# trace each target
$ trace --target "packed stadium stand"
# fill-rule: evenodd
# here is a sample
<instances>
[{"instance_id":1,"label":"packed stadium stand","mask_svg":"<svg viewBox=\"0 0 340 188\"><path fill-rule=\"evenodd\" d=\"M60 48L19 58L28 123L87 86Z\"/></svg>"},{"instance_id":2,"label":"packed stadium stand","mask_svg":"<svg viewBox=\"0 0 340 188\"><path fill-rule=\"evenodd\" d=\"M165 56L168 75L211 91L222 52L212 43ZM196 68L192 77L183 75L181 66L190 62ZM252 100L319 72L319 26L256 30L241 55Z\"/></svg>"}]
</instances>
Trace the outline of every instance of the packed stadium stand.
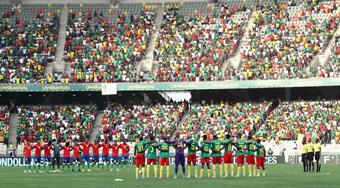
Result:
<instances>
[{"instance_id":1,"label":"packed stadium stand","mask_svg":"<svg viewBox=\"0 0 340 188\"><path fill-rule=\"evenodd\" d=\"M88 138L91 133L93 126L97 113L97 107L92 105L87 106L75 105L67 106L59 105L57 106L19 106L17 110L18 112L18 118L17 133L20 137L22 143L26 140L33 142L37 140L43 140L45 141L54 139L71 140L77 139L82 141L86 138Z\"/></svg>"},{"instance_id":2,"label":"packed stadium stand","mask_svg":"<svg viewBox=\"0 0 340 188\"><path fill-rule=\"evenodd\" d=\"M104 114L101 125L100 130L97 136L97 140L108 139L111 141L116 140L116 139L120 141L126 139L129 141L134 141L138 138L137 135L143 135L147 136L152 135L156 135L157 138L170 137L174 135L181 120L183 116L185 109L186 103L172 103L174 102L153 104L143 103L134 101L130 101L126 103L115 103L111 104L104 110Z\"/></svg>"},{"instance_id":3,"label":"packed stadium stand","mask_svg":"<svg viewBox=\"0 0 340 188\"><path fill-rule=\"evenodd\" d=\"M338 116L340 108L339 100L321 100L319 101L285 101L279 104L268 116L266 123L266 127L273 132L272 137L279 137L279 139L288 140L296 140L298 134L306 134L314 139L319 138L321 139L324 138L324 143L329 143L328 136L332 136L330 137L335 139L338 143L340 134L340 122ZM326 135L330 133L332 135Z\"/></svg>"},{"instance_id":4,"label":"packed stadium stand","mask_svg":"<svg viewBox=\"0 0 340 188\"><path fill-rule=\"evenodd\" d=\"M240 74L235 78L242 80L265 79L280 79L303 78L316 77L317 71L312 68L311 63L315 56L324 51L327 47L338 26L339 20L339 7L333 5L331 1L326 1L318 4L308 3L304 3L298 6L292 6L282 5L265 7L256 13L254 20L254 24L250 32L246 42L241 51L243 65Z\"/></svg>"},{"instance_id":5,"label":"packed stadium stand","mask_svg":"<svg viewBox=\"0 0 340 188\"><path fill-rule=\"evenodd\" d=\"M72 63L71 67L73 70L71 75L69 75L74 82L136 82L138 71L135 67L136 64L140 63L144 55L148 45L148 41L153 31L154 19L155 14L150 10L146 9L140 4L123 4L122 7L116 8L112 7L108 4L100 4L76 5L70 4L69 11L68 22L66 32L65 55L65 60Z\"/></svg>"},{"instance_id":6,"label":"packed stadium stand","mask_svg":"<svg viewBox=\"0 0 340 188\"><path fill-rule=\"evenodd\" d=\"M268 102L264 101L259 103L255 102L239 102L235 104L228 104L227 102L223 101L215 103L208 101L203 101L201 102L196 102L190 105L190 107L186 116L186 120L179 126L177 134L181 134L183 136L193 136L196 138L202 137L204 134L211 135L217 135L221 138L227 133L233 136L235 136L240 132L247 136L253 134L257 131L267 127L263 127L267 115L271 109L272 105L272 101Z\"/></svg>"},{"instance_id":7,"label":"packed stadium stand","mask_svg":"<svg viewBox=\"0 0 340 188\"><path fill-rule=\"evenodd\" d=\"M10 112L7 106L0 106L0 143L6 143L4 144L8 145L9 133L9 126Z\"/></svg>"},{"instance_id":8,"label":"packed stadium stand","mask_svg":"<svg viewBox=\"0 0 340 188\"><path fill-rule=\"evenodd\" d=\"M59 19L60 5L42 4L34 4L36 5L2 6L0 10L2 16L0 30L1 30L0 39L0 54L1 60L0 64L1 68L0 77L0 83L51 83L52 79L51 75L45 75L45 70L48 63L54 61L58 37L59 23Z\"/></svg>"},{"instance_id":9,"label":"packed stadium stand","mask_svg":"<svg viewBox=\"0 0 340 188\"><path fill-rule=\"evenodd\" d=\"M172 4L166 5L166 11L164 12L162 25L154 53L155 65L158 66L156 74L156 81L202 81L223 80L224 75L223 71L226 67L225 65L229 57L235 54L240 39L245 29L246 24L250 14L250 10L235 5L228 7L223 4L208 6L208 2L192 2L183 4Z\"/></svg>"},{"instance_id":10,"label":"packed stadium stand","mask_svg":"<svg viewBox=\"0 0 340 188\"><path fill-rule=\"evenodd\" d=\"M200 138L203 134L223 136L227 133L235 136L239 133L245 136L256 134L278 153L285 148L292 154L298 153L290 146L303 135L313 138L320 138L326 144L338 144L340 140L340 90L339 85L340 67L340 0L322 0L241 0L221 0L215 1L193 0L181 1L131 0L121 1L117 4L107 0L85 1L75 0L68 2L36 0L15 4L0 2L0 153L6 153L6 142L21 143L25 141L48 140L59 138L63 140L105 139L121 141L127 139L131 144L141 135L156 135L157 139L183 137ZM169 91L187 90L193 95L188 101L175 101L163 95ZM103 94L105 84L113 84L114 94L109 97ZM17 154L22 155L23 144L19 144ZM325 151L332 152L332 147L325 146ZM295 84L304 83L297 86L290 86L295 78Z\"/></svg>"}]
</instances>

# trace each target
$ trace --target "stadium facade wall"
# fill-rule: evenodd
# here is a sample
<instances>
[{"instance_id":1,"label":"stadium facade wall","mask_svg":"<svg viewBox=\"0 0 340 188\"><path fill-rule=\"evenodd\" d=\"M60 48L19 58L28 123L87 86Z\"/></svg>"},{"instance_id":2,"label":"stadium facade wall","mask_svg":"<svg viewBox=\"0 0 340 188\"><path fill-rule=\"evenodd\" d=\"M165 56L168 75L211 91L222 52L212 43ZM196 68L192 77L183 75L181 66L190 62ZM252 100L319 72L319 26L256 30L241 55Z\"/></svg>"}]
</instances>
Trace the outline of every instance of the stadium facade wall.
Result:
<instances>
[{"instance_id":1,"label":"stadium facade wall","mask_svg":"<svg viewBox=\"0 0 340 188\"><path fill-rule=\"evenodd\" d=\"M171 91L194 90L209 90L216 89L214 90L227 89L247 89L270 88L293 88L316 87L336 86L340 86L340 78L328 78L326 79L299 79L298 81L293 79L289 80L261 80L239 81L220 81L198 82L174 82L152 83L114 83L114 87L119 91ZM111 84L99 83L89 83L85 84L0 84L0 92L47 92L88 91L102 91L103 85L109 85Z\"/></svg>"}]
</instances>

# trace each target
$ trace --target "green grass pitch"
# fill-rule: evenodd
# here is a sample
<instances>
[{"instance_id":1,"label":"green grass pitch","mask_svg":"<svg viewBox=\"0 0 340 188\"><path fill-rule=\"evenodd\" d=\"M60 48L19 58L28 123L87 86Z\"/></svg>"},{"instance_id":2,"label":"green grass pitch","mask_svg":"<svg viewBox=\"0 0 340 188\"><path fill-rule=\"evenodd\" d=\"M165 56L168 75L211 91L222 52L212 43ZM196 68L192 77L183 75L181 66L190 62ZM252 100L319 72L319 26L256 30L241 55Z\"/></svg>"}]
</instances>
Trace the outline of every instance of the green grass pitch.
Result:
<instances>
[{"instance_id":1,"label":"green grass pitch","mask_svg":"<svg viewBox=\"0 0 340 188\"><path fill-rule=\"evenodd\" d=\"M24 174L23 171L24 171L23 167L0 167L0 187L4 188L19 187L27 188L28 187L50 187L48 188L56 187L60 188L75 187L79 188L88 187L98 187L102 188L106 187L115 188L123 188L136 187L141 188L145 187L149 188L170 187L172 188L179 187L189 188L194 187L214 188L225 187L245 187L249 188L258 187L268 187L272 188L277 187L306 187L310 188L315 187L319 188L324 187L339 187L339 165L322 165L322 173L303 173L301 165L279 164L281 165L267 165L266 173L266 177L234 177L210 179L206 177L202 179L197 179L193 178L187 179L182 178L181 170L177 179L158 179L152 178L141 180L143 179L135 179L135 167L130 165L130 171L125 170L118 172L94 172L48 173ZM174 168L172 165L171 170L171 175L174 176ZM114 180L119 178L124 180L117 182ZM151 166L151 177L153 177L153 169ZM219 171L217 167L217 174Z\"/></svg>"}]
</instances>

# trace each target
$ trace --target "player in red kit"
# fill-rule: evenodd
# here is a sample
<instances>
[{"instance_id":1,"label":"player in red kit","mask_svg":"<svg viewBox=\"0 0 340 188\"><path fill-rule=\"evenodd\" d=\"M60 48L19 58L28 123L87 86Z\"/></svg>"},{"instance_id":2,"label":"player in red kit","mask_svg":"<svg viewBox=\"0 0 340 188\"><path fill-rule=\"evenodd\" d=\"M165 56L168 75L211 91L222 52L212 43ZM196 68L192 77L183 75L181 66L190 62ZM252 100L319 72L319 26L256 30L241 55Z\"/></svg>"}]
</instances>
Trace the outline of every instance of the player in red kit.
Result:
<instances>
[{"instance_id":1,"label":"player in red kit","mask_svg":"<svg viewBox=\"0 0 340 188\"><path fill-rule=\"evenodd\" d=\"M99 149L101 146L96 139L95 142L91 144L92 150L92 158L91 162L92 170L94 170L94 166L95 164L97 165L97 169L99 172Z\"/></svg>"},{"instance_id":2,"label":"player in red kit","mask_svg":"<svg viewBox=\"0 0 340 188\"><path fill-rule=\"evenodd\" d=\"M122 151L121 167L122 170L123 168L124 162L125 164L127 169L129 170L129 154L130 148L128 144L127 145L126 140L124 140L123 143L120 144L119 147Z\"/></svg>"},{"instance_id":3,"label":"player in red kit","mask_svg":"<svg viewBox=\"0 0 340 188\"><path fill-rule=\"evenodd\" d=\"M72 148L71 147L69 142L65 142L67 143L65 145L61 147L61 151L62 149L64 153L63 154L63 159L62 170L64 173L65 165L67 165L68 169L68 173L70 170L70 153Z\"/></svg>"},{"instance_id":4,"label":"player in red kit","mask_svg":"<svg viewBox=\"0 0 340 188\"><path fill-rule=\"evenodd\" d=\"M34 171L32 172L36 173L36 167L37 165L40 173L42 172L41 169L42 162L41 158L41 154L42 146L40 142L40 140L38 140L36 144L32 147L32 151L33 149L35 150L34 165Z\"/></svg>"},{"instance_id":5,"label":"player in red kit","mask_svg":"<svg viewBox=\"0 0 340 188\"><path fill-rule=\"evenodd\" d=\"M101 144L102 149L103 147L102 152L102 158L103 164L102 169L104 172L104 166L107 166L107 170L109 171L109 162L110 164L109 156L110 144L106 138L104 142L104 143Z\"/></svg>"},{"instance_id":6,"label":"player in red kit","mask_svg":"<svg viewBox=\"0 0 340 188\"><path fill-rule=\"evenodd\" d=\"M80 168L81 161L80 156L80 151L82 150L77 141L76 141L74 146L72 148L73 152L73 156L72 171L76 170L75 169L75 165L77 165L79 173L81 171Z\"/></svg>"},{"instance_id":7,"label":"player in red kit","mask_svg":"<svg viewBox=\"0 0 340 188\"><path fill-rule=\"evenodd\" d=\"M46 166L48 166L49 173L51 170L51 164L52 160L51 153L51 149L52 145L51 147L52 142L51 141L47 141L49 142L43 145L44 155L44 172L46 172Z\"/></svg>"},{"instance_id":8,"label":"player in red kit","mask_svg":"<svg viewBox=\"0 0 340 188\"><path fill-rule=\"evenodd\" d=\"M111 159L112 157L111 166L111 171L113 171L113 167L115 163L116 166L116 171L119 171L119 167L118 169L119 163L119 145L117 144L117 140L114 140L114 142L111 146L112 151L112 155Z\"/></svg>"},{"instance_id":9,"label":"player in red kit","mask_svg":"<svg viewBox=\"0 0 340 188\"><path fill-rule=\"evenodd\" d=\"M83 163L83 170L82 170L84 173L85 169L85 164L87 165L88 169L88 170L86 171L91 172L90 169L90 157L89 150L91 146L91 143L87 141L89 140L86 138L84 143L83 141L80 145L82 146L83 156L82 155Z\"/></svg>"},{"instance_id":10,"label":"player in red kit","mask_svg":"<svg viewBox=\"0 0 340 188\"><path fill-rule=\"evenodd\" d=\"M27 142L24 147L24 158L25 164L24 169L24 173L28 172L31 173L30 168L31 170L31 151L33 147L34 146L31 146L29 141L27 139Z\"/></svg>"}]
</instances>

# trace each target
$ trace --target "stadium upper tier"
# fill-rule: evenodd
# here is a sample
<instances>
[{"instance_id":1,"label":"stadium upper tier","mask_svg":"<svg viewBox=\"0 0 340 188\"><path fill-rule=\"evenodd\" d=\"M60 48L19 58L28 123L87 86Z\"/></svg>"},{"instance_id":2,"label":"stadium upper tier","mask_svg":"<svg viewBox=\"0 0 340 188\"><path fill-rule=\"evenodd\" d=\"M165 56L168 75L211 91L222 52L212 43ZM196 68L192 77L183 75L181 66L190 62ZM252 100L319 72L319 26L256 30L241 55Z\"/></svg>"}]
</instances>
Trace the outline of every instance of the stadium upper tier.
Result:
<instances>
[{"instance_id":1,"label":"stadium upper tier","mask_svg":"<svg viewBox=\"0 0 340 188\"><path fill-rule=\"evenodd\" d=\"M55 59L62 59L61 64L70 65L70 69L62 69L63 82L86 83L138 82L143 81L171 82L215 81L230 80L262 80L277 79L282 80L300 78L318 78L339 77L338 61L339 41L340 1L298 1L280 0L276 1L266 0L259 1L253 0L242 1L234 0L227 0L214 3L203 1L172 3L164 3L98 4L22 4L18 6L1 5L0 32L0 83L49 83L60 80L54 79L53 70L60 62ZM59 30L65 33L65 44L58 39ZM61 53L62 58L56 57L57 47ZM69 14L61 15L61 11L66 9ZM66 24L61 25L59 20L67 20Z\"/></svg>"},{"instance_id":2,"label":"stadium upper tier","mask_svg":"<svg viewBox=\"0 0 340 188\"><path fill-rule=\"evenodd\" d=\"M292 6L280 5L277 7L266 7L257 12L254 19L253 24L245 43L241 50L242 60L243 65L240 73L234 78L243 80L262 79L279 79L302 78L317 77L317 71L312 67L311 63L315 56L324 52L336 30L339 22L339 14L334 14L334 12L339 12L340 8L333 5L332 2L323 2L316 5L314 4L304 3L299 6Z\"/></svg>"},{"instance_id":3,"label":"stadium upper tier","mask_svg":"<svg viewBox=\"0 0 340 188\"><path fill-rule=\"evenodd\" d=\"M33 142L37 140L44 140L44 141L53 139L72 140L77 139L82 141L90 135L94 124L95 119L97 115L97 107L92 105L86 106L74 106L76 105L68 106L21 106L17 108L18 114L18 122L17 133L21 138L22 143L26 140Z\"/></svg>"},{"instance_id":4,"label":"stadium upper tier","mask_svg":"<svg viewBox=\"0 0 340 188\"><path fill-rule=\"evenodd\" d=\"M154 19L155 13L146 9L140 4L123 4L120 8L111 7L107 4L89 4L87 5L70 5L68 20L66 31L65 56L65 60L72 63L71 67L73 70L71 76L74 82L135 82L137 77L137 70L135 67L136 64L140 63L144 56L148 45L148 41L153 31Z\"/></svg>"},{"instance_id":5,"label":"stadium upper tier","mask_svg":"<svg viewBox=\"0 0 340 188\"><path fill-rule=\"evenodd\" d=\"M229 57L234 55L247 24L246 24L251 12L244 7L234 5L229 7L221 4L210 6L205 2L194 2L192 3L178 4L166 6L166 10L163 15L163 22L156 42L156 46L154 52L154 60L158 66L155 81L193 81L224 80L224 76L223 69Z\"/></svg>"},{"instance_id":6,"label":"stadium upper tier","mask_svg":"<svg viewBox=\"0 0 340 188\"><path fill-rule=\"evenodd\" d=\"M61 5L45 5L38 5L12 6L1 5L0 12L2 16L0 20L0 83L43 83L52 82L51 77L50 80L45 75L46 66L55 59L59 27L59 17Z\"/></svg>"}]
</instances>

